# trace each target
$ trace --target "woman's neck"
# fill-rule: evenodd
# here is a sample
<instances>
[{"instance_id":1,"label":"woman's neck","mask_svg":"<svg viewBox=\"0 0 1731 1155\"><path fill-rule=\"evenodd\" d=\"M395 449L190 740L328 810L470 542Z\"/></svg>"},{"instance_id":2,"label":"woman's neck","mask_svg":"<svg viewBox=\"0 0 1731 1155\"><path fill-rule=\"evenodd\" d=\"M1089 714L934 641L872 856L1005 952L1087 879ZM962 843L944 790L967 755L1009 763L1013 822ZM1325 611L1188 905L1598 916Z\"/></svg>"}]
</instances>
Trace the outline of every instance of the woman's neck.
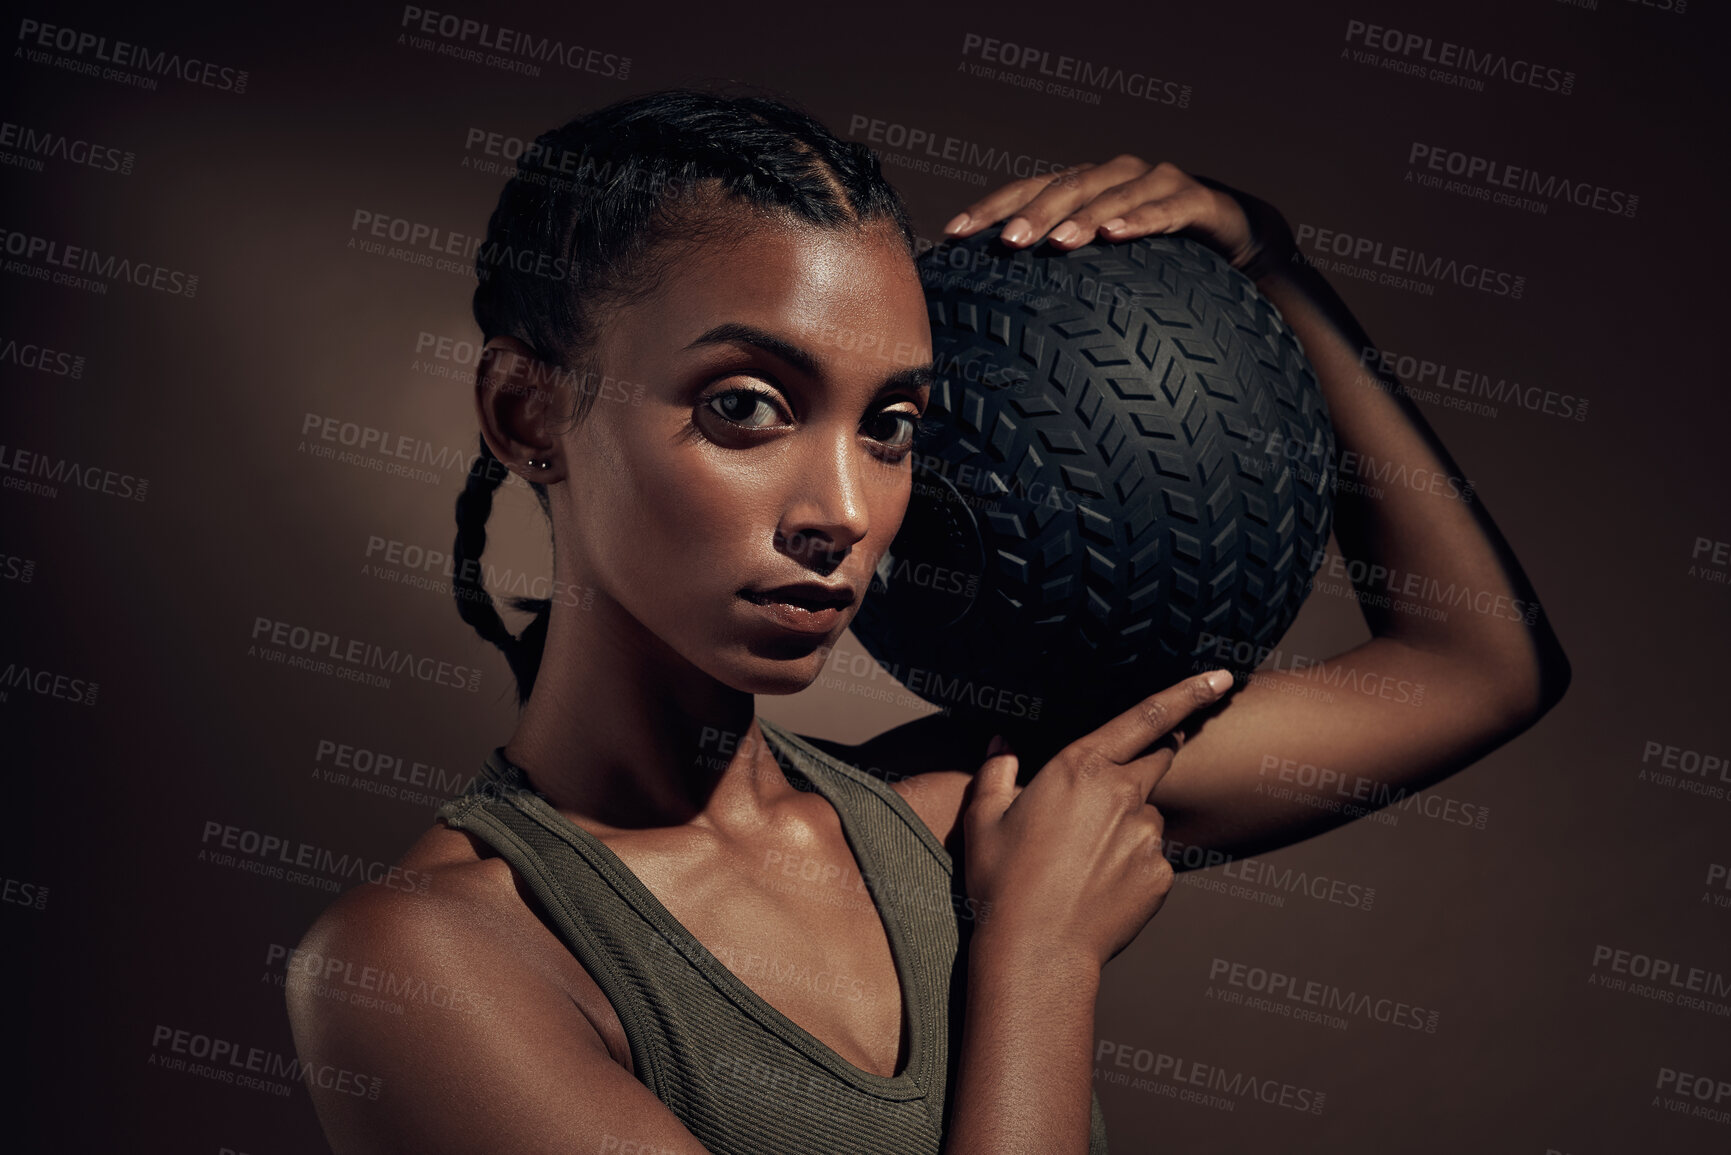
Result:
<instances>
[{"instance_id":1,"label":"woman's neck","mask_svg":"<svg viewBox=\"0 0 1731 1155\"><path fill-rule=\"evenodd\" d=\"M755 696L726 686L693 665L609 599L597 598L589 611L553 604L542 661L529 699L505 748L506 758L529 773L535 785L557 808L583 816L603 827L623 830L684 824L697 819L728 823L762 813L794 791L765 746L755 720Z\"/></svg>"}]
</instances>

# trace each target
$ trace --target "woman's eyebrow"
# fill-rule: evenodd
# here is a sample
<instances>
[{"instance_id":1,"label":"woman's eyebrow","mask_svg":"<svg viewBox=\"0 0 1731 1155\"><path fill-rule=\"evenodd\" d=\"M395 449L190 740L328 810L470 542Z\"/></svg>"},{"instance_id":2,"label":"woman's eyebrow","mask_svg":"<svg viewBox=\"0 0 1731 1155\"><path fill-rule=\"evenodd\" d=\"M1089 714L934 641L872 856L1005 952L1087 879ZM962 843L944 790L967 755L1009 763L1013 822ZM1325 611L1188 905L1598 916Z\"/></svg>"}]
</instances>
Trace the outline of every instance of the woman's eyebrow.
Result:
<instances>
[{"instance_id":1,"label":"woman's eyebrow","mask_svg":"<svg viewBox=\"0 0 1731 1155\"><path fill-rule=\"evenodd\" d=\"M934 385L937 377L935 361L901 370L885 379L878 392L899 388L921 389Z\"/></svg>"},{"instance_id":2,"label":"woman's eyebrow","mask_svg":"<svg viewBox=\"0 0 1731 1155\"><path fill-rule=\"evenodd\" d=\"M684 348L692 349L711 344L743 344L756 347L777 357L807 375L816 376L819 372L819 360L810 352L764 329L742 322L727 322L715 326L700 335Z\"/></svg>"},{"instance_id":3,"label":"woman's eyebrow","mask_svg":"<svg viewBox=\"0 0 1731 1155\"><path fill-rule=\"evenodd\" d=\"M742 322L725 322L706 330L686 346L687 350L714 344L743 344L758 348L778 358L808 376L819 376L820 368L818 358L808 350L760 327ZM902 387L915 389L932 385L936 377L936 360L900 370L883 381L879 390Z\"/></svg>"}]
</instances>

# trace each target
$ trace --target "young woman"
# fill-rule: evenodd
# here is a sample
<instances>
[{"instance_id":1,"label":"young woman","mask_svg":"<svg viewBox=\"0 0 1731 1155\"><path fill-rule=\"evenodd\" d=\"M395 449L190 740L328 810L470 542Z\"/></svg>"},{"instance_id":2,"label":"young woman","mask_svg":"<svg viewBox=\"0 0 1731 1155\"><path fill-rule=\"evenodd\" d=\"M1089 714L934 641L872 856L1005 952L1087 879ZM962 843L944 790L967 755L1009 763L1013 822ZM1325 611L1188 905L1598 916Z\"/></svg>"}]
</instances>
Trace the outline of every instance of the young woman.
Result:
<instances>
[{"instance_id":1,"label":"young woman","mask_svg":"<svg viewBox=\"0 0 1731 1155\"><path fill-rule=\"evenodd\" d=\"M401 1015L332 1000L303 984L289 998L301 1058L383 1080L377 1098L314 1087L318 1115L337 1152L811 1152L1076 1153L1106 1149L1089 1059L1100 969L1149 922L1172 883L1162 841L1238 854L1295 842L1345 819L1255 790L1267 754L1411 791L1440 780L1527 728L1563 694L1568 667L1548 626L1493 613L1403 615L1364 605L1373 638L1328 664L1425 686L1423 706L1372 693L1290 694L1299 674L1262 675L1232 695L1224 672L1191 677L1059 749L1021 789L1015 753L926 718L851 749L804 740L755 715L754 695L798 692L817 677L902 520L912 485L908 453L931 386L930 332L906 214L871 153L778 101L675 91L622 101L542 136L503 192L479 260L475 312L490 352L476 382L482 439L497 468L477 472L459 503L458 555L479 558L492 491L508 469L531 483L553 526L558 595L514 638L472 577L458 591L462 615L507 654L524 698L518 726L479 780L401 860L431 878L423 894L370 886L347 892L311 929L301 947L400 991ZM1007 220L1006 243L1068 247L1184 229L1253 275L1304 343L1330 405L1340 449L1445 477L1459 473L1413 408L1360 365L1367 340L1321 277L1294 261L1285 221L1254 197L1128 155L998 189L948 224L959 237ZM1530 605L1533 591L1482 507L1416 486L1339 499L1335 532L1349 557ZM867 350L916 349L915 366Z\"/></svg>"}]
</instances>

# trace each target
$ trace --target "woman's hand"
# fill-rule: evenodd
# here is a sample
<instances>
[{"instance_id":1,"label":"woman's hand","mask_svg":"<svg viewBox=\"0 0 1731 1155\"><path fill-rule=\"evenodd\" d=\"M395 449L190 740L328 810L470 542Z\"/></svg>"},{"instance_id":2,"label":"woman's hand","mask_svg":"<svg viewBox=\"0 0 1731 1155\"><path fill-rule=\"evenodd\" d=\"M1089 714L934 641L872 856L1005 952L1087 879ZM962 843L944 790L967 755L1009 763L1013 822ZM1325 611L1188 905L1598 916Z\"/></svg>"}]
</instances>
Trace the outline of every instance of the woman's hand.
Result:
<instances>
[{"instance_id":1,"label":"woman's hand","mask_svg":"<svg viewBox=\"0 0 1731 1155\"><path fill-rule=\"evenodd\" d=\"M945 226L946 236L966 237L1008 218L1001 240L1013 247L1027 247L1043 238L1065 251L1102 239L1117 242L1154 234L1185 232L1220 252L1236 268L1247 270L1265 254L1284 254L1291 246L1291 229L1272 206L1207 178L1191 176L1168 162L1154 164L1125 153L1103 164L1083 164L1067 171L1014 181L974 203Z\"/></svg>"},{"instance_id":2,"label":"woman's hand","mask_svg":"<svg viewBox=\"0 0 1731 1155\"><path fill-rule=\"evenodd\" d=\"M1216 671L1188 679L1152 696L1059 751L1023 789L1016 785L1017 758L996 744L974 780L972 799L962 816L967 886L971 897L986 911L978 933L1025 948L1032 942L1047 959L1080 951L1081 961L1100 967L1125 947L1157 912L1171 885L1173 873L1162 852L1164 819L1148 801L1184 739L1175 730L1191 712L1216 702L1234 682L1228 672Z\"/></svg>"}]
</instances>

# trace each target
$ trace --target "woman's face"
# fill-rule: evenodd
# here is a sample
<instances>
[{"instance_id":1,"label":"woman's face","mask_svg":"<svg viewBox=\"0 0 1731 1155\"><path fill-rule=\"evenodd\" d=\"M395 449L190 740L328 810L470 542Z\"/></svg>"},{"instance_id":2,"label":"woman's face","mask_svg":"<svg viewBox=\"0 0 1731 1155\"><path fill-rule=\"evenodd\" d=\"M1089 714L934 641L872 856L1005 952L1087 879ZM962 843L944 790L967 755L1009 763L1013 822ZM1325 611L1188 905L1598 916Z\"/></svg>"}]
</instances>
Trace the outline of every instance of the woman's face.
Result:
<instances>
[{"instance_id":1,"label":"woman's face","mask_svg":"<svg viewBox=\"0 0 1731 1155\"><path fill-rule=\"evenodd\" d=\"M621 384L602 389L587 417L562 437L568 483L554 509L561 568L596 586L608 612L618 609L685 659L724 684L749 693L792 693L810 684L860 605L877 562L899 528L911 492L913 427L928 398L932 343L922 287L903 243L890 227L835 231L752 221L737 232L687 251L650 296L607 313L599 337L596 363ZM617 400L642 387L641 403Z\"/></svg>"}]
</instances>

